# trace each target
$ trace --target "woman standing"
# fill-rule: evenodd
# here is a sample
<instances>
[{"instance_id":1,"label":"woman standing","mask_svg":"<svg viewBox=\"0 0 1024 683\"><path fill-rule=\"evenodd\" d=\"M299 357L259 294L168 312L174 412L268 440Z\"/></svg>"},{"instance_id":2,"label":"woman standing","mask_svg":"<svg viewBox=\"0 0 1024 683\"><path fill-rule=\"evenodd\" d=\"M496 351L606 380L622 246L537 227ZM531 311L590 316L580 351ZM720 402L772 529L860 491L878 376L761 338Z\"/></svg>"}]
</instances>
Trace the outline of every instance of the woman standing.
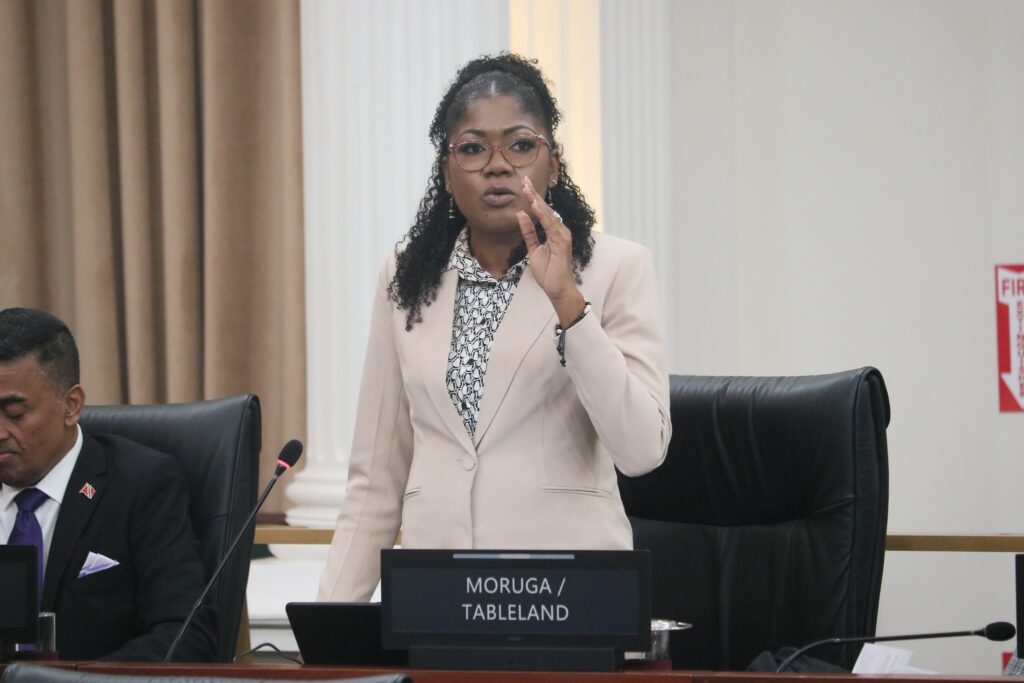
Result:
<instances>
[{"instance_id":1,"label":"woman standing","mask_svg":"<svg viewBox=\"0 0 1024 683\"><path fill-rule=\"evenodd\" d=\"M662 462L671 432L667 378L659 329L654 275L649 252L639 245L592 231L593 213L570 178L554 136L561 115L535 62L508 53L474 60L461 69L439 105L429 132L437 153L431 180L412 229L381 270L359 400L347 491L320 586L320 600L360 601L369 599L379 579L380 549L392 546L400 528L405 548L630 549L633 537L618 494L615 468L632 477L649 471Z\"/></svg>"}]
</instances>

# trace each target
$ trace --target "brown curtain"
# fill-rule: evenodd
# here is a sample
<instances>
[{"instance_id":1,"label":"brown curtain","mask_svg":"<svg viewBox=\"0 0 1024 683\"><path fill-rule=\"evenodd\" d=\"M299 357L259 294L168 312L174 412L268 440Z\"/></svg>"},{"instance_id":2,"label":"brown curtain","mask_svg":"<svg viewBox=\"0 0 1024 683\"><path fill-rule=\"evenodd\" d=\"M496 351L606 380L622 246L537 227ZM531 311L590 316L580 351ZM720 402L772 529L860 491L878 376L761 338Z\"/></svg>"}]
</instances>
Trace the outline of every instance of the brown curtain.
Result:
<instances>
[{"instance_id":1,"label":"brown curtain","mask_svg":"<svg viewBox=\"0 0 1024 683\"><path fill-rule=\"evenodd\" d=\"M27 306L50 310L70 324L80 344L87 400L92 403L145 403L189 401L254 391L263 403L264 468L269 470L282 443L305 433L305 383L299 22L298 0L0 0L0 307ZM268 507L281 509L279 491Z\"/></svg>"}]
</instances>

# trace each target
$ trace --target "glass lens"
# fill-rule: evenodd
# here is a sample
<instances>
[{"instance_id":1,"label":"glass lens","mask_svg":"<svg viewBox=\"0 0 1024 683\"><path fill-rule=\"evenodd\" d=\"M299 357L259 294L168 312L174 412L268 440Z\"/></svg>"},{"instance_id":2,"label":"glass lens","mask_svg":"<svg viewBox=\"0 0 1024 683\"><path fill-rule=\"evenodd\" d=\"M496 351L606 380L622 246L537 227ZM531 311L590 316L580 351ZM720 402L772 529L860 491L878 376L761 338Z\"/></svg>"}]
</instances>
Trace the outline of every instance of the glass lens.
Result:
<instances>
[{"instance_id":1,"label":"glass lens","mask_svg":"<svg viewBox=\"0 0 1024 683\"><path fill-rule=\"evenodd\" d=\"M512 139L506 143L503 147L504 154L508 162L515 167L519 167L531 164L537 157L540 144L536 138L524 136Z\"/></svg>"},{"instance_id":2,"label":"glass lens","mask_svg":"<svg viewBox=\"0 0 1024 683\"><path fill-rule=\"evenodd\" d=\"M477 171L483 169L490 159L492 151L488 144L476 141L464 141L454 144L454 150L455 160L461 168L467 171Z\"/></svg>"}]
</instances>

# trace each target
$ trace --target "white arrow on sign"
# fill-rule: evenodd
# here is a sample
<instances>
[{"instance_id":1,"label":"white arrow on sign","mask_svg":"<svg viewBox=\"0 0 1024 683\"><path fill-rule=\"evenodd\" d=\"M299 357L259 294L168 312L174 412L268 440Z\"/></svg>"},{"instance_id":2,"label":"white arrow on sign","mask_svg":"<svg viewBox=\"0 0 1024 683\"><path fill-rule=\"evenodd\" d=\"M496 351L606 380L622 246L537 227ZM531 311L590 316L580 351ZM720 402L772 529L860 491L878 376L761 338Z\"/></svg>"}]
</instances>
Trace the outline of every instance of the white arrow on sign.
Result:
<instances>
[{"instance_id":1,"label":"white arrow on sign","mask_svg":"<svg viewBox=\"0 0 1024 683\"><path fill-rule=\"evenodd\" d=\"M1009 338L1011 367L1010 372L1001 374L1002 380L1019 404L1024 408L1024 273L998 268L998 298L1000 303L1008 306L1009 320Z\"/></svg>"}]
</instances>

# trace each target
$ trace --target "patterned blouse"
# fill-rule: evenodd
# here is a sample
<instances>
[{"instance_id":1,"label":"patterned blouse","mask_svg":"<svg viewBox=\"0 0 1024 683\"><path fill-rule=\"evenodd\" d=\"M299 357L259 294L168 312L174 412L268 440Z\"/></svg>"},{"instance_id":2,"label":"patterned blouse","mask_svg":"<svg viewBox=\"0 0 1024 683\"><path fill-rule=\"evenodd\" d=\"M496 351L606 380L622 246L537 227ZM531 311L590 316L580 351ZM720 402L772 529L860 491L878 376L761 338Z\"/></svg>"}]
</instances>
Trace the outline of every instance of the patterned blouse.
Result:
<instances>
[{"instance_id":1,"label":"patterned blouse","mask_svg":"<svg viewBox=\"0 0 1024 683\"><path fill-rule=\"evenodd\" d=\"M447 267L457 269L460 277L456 294L452 341L446 375L446 385L452 401L460 415L470 436L474 437L489 356L495 334L509 305L522 274L528 262L528 257L513 265L502 278L497 279L484 270L469 250L468 231L463 229L456 241Z\"/></svg>"}]
</instances>

